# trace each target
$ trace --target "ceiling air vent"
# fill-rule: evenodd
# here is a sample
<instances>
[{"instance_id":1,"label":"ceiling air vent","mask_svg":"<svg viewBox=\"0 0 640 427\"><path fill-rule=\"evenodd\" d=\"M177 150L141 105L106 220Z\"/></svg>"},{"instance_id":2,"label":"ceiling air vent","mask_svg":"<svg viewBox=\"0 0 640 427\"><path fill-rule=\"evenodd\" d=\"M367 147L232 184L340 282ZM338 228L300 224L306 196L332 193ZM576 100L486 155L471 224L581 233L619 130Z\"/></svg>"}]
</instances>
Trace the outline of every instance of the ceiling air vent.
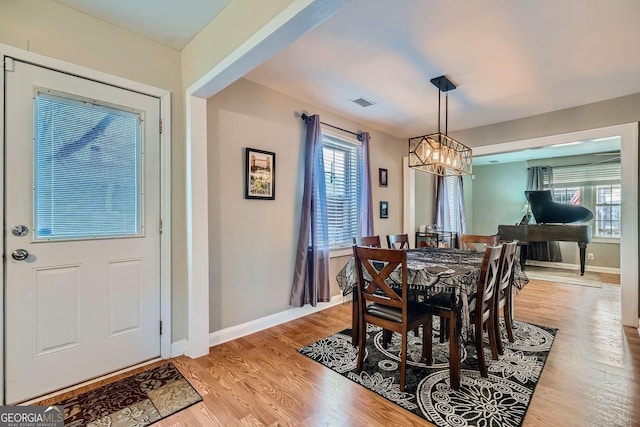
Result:
<instances>
[{"instance_id":1,"label":"ceiling air vent","mask_svg":"<svg viewBox=\"0 0 640 427\"><path fill-rule=\"evenodd\" d=\"M360 97L350 100L350 101L362 107L367 107L377 104L362 97Z\"/></svg>"}]
</instances>

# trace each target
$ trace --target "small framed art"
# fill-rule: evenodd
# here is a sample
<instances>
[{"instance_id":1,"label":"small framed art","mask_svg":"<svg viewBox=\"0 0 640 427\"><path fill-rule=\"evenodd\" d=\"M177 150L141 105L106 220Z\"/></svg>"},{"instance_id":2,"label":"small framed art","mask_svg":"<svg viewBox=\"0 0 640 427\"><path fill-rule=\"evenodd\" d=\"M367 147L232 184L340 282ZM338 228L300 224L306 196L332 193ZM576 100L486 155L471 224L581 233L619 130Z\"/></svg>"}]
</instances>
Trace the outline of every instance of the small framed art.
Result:
<instances>
[{"instance_id":1,"label":"small framed art","mask_svg":"<svg viewBox=\"0 0 640 427\"><path fill-rule=\"evenodd\" d=\"M388 218L388 217L389 211L388 213L389 208L388 201L380 201L380 218Z\"/></svg>"},{"instance_id":2,"label":"small framed art","mask_svg":"<svg viewBox=\"0 0 640 427\"><path fill-rule=\"evenodd\" d=\"M388 185L388 170L383 168L379 168L379 186L382 187L387 187Z\"/></svg>"},{"instance_id":3,"label":"small framed art","mask_svg":"<svg viewBox=\"0 0 640 427\"><path fill-rule=\"evenodd\" d=\"M272 152L249 148L245 148L245 192L244 197L247 199L252 199L275 200L275 166L276 154Z\"/></svg>"}]
</instances>

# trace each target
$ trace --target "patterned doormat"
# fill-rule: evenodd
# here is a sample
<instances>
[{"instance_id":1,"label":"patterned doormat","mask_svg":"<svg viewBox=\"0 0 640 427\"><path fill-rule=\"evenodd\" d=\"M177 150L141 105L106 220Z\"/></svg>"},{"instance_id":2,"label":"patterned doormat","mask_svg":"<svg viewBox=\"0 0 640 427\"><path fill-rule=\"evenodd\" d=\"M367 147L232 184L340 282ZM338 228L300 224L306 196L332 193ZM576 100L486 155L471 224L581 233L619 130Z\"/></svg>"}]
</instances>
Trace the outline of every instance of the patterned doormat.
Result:
<instances>
[{"instance_id":1,"label":"patterned doormat","mask_svg":"<svg viewBox=\"0 0 640 427\"><path fill-rule=\"evenodd\" d=\"M144 427L201 401L201 397L189 383L172 364L168 363L159 367L130 376L55 404L65 406L64 415L64 425L73 427L93 426Z\"/></svg>"},{"instance_id":2,"label":"patterned doormat","mask_svg":"<svg viewBox=\"0 0 640 427\"><path fill-rule=\"evenodd\" d=\"M436 325L434 321L433 365L428 366L421 362L421 339L409 332L406 381L404 393L399 391L400 334L393 334L392 342L386 350L382 346L382 330L368 324L366 351L362 372L356 372L357 347L352 346L350 328L298 350L301 353L438 426L521 426L535 388L547 358L557 330L516 321L514 325L514 343L510 343L503 337L506 349L498 361L493 360L487 343L485 343L485 352L489 374L488 378L481 377L477 365L477 359L474 345L468 345L462 349L461 385L458 391L450 389L448 363L448 340L441 344L437 338Z\"/></svg>"}]
</instances>

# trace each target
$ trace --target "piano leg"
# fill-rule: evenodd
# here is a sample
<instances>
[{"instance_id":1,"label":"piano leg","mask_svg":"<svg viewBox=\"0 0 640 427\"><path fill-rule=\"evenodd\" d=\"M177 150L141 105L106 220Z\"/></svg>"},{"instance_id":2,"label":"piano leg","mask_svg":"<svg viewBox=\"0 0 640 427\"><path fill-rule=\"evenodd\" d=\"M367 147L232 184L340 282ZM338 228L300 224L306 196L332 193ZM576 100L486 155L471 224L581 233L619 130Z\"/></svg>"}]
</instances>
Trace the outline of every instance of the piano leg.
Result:
<instances>
[{"instance_id":1,"label":"piano leg","mask_svg":"<svg viewBox=\"0 0 640 427\"><path fill-rule=\"evenodd\" d=\"M520 266L522 271L526 270L525 269L525 264L527 259L528 249L528 245L529 244L525 243L520 246Z\"/></svg>"},{"instance_id":2,"label":"piano leg","mask_svg":"<svg viewBox=\"0 0 640 427\"><path fill-rule=\"evenodd\" d=\"M587 246L586 242L578 242L579 249L580 253L580 268L581 276L585 275L584 274L585 268L585 264L586 246Z\"/></svg>"}]
</instances>

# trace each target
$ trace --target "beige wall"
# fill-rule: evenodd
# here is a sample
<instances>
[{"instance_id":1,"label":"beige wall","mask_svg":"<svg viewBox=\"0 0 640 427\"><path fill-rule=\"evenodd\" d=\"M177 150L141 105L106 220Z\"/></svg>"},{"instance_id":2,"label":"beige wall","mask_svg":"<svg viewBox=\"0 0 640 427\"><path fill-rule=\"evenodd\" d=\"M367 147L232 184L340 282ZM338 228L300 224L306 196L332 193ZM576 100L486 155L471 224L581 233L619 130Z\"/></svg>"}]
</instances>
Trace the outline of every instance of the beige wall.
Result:
<instances>
[{"instance_id":1,"label":"beige wall","mask_svg":"<svg viewBox=\"0 0 640 427\"><path fill-rule=\"evenodd\" d=\"M0 0L0 43L29 51L166 90L172 92L172 218L173 222L172 295L172 339L177 340L186 336L186 257L177 255L186 253L185 226L185 158L183 102L179 52L175 50L99 20L52 1L30 0Z\"/></svg>"},{"instance_id":2,"label":"beige wall","mask_svg":"<svg viewBox=\"0 0 640 427\"><path fill-rule=\"evenodd\" d=\"M455 132L455 137L474 147L493 144L567 133L640 121L640 93L623 97L521 119ZM588 266L620 268L620 247L619 243L591 243L586 250L594 254L594 260L587 262ZM573 243L561 243L564 264L579 264L579 252ZM474 202L478 199L474 195ZM474 215L474 224L476 219Z\"/></svg>"},{"instance_id":3,"label":"beige wall","mask_svg":"<svg viewBox=\"0 0 640 427\"><path fill-rule=\"evenodd\" d=\"M210 232L210 331L216 331L289 309L289 299L298 237L302 191L304 156L304 124L299 117L302 112L320 114L322 121L353 131L369 131L371 135L371 171L374 183L372 190L375 233L382 235L402 232L402 157L406 148L403 141L353 123L326 111L246 80L242 78L208 100L208 140ZM274 201L244 199L243 155L246 147L276 152L276 196ZM332 295L339 294L334 275L349 258L340 257L331 260ZM380 219L377 211L380 200L389 201L389 219ZM388 168L388 187L378 187L378 168Z\"/></svg>"},{"instance_id":4,"label":"beige wall","mask_svg":"<svg viewBox=\"0 0 640 427\"><path fill-rule=\"evenodd\" d=\"M640 121L640 93L600 102L496 124L452 132L451 136L473 147L503 143L604 127ZM594 260L587 265L619 268L619 244L593 243L588 246L588 252L594 252ZM472 226L471 232L482 232L487 228L479 214L479 210L474 206L481 202L479 198L475 193L475 182L471 186L465 185L465 194L468 223ZM579 253L570 242L562 245L564 262L579 264ZM416 214L419 204L429 203L424 199L434 196L427 193L416 193Z\"/></svg>"},{"instance_id":5,"label":"beige wall","mask_svg":"<svg viewBox=\"0 0 640 427\"><path fill-rule=\"evenodd\" d=\"M473 148L481 146L573 132L635 122L640 121L640 93L632 95L543 114L528 117L521 119L453 132L451 132L451 136Z\"/></svg>"},{"instance_id":6,"label":"beige wall","mask_svg":"<svg viewBox=\"0 0 640 427\"><path fill-rule=\"evenodd\" d=\"M435 224L435 192L436 180L434 175L416 170L415 173L415 223L416 231L418 231L420 225L426 225Z\"/></svg>"},{"instance_id":7,"label":"beige wall","mask_svg":"<svg viewBox=\"0 0 640 427\"><path fill-rule=\"evenodd\" d=\"M234 0L181 52L112 25L52 1L36 0L0 0L0 43L26 50L170 91L172 95L172 271L172 342L186 337L187 317L187 272L186 255L185 138L185 89L217 65L296 0L277 0L257 3L249 0Z\"/></svg>"}]
</instances>

